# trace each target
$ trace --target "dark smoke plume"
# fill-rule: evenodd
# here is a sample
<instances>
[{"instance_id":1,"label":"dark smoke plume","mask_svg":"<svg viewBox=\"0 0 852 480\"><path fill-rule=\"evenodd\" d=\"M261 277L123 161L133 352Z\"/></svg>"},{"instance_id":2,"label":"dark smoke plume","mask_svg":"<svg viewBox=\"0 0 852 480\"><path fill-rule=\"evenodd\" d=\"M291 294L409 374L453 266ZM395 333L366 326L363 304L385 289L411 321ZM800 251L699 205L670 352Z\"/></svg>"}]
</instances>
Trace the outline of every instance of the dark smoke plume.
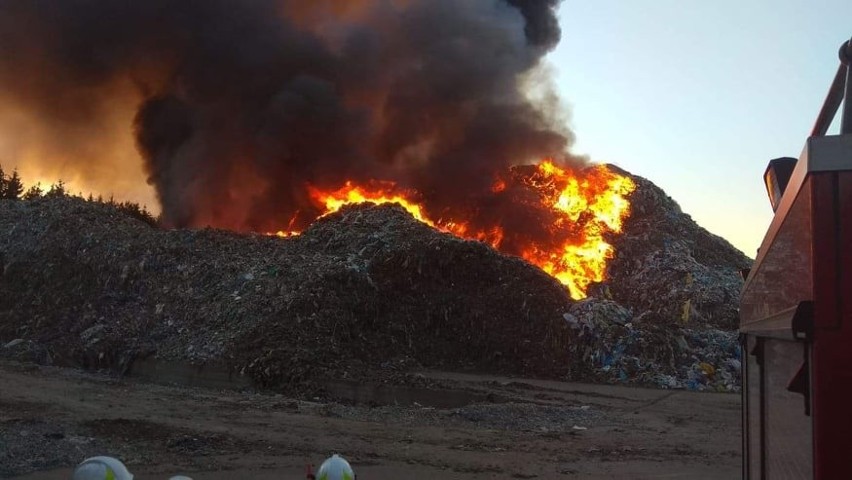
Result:
<instances>
[{"instance_id":1,"label":"dark smoke plume","mask_svg":"<svg viewBox=\"0 0 852 480\"><path fill-rule=\"evenodd\" d=\"M317 214L305 187L336 188L345 180L389 179L419 191L431 212L451 212L488 191L496 173L512 165L549 157L568 162L571 133L553 123L546 109L529 101L521 83L561 37L555 13L559 0L113 0L0 0L0 87L4 103L37 118L54 142L72 150L114 127L109 112L117 103L139 105L132 128L148 175L157 192L167 226L214 226L243 230L271 231L284 227L295 214L301 227ZM110 159L87 158L85 149L69 157L86 170Z\"/></svg>"}]
</instances>

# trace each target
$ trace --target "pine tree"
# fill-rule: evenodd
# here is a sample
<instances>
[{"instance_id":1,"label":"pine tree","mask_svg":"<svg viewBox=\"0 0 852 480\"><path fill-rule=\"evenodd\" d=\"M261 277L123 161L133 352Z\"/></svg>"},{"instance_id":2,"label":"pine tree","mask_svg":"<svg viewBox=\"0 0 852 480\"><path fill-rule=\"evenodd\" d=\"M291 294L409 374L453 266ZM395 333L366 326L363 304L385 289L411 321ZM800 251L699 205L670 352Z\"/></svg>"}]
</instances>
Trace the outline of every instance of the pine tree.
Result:
<instances>
[{"instance_id":1,"label":"pine tree","mask_svg":"<svg viewBox=\"0 0 852 480\"><path fill-rule=\"evenodd\" d=\"M5 182L5 186L3 194L3 198L15 200L21 198L20 197L24 191L24 187L21 179L16 168L10 178Z\"/></svg>"},{"instance_id":2,"label":"pine tree","mask_svg":"<svg viewBox=\"0 0 852 480\"><path fill-rule=\"evenodd\" d=\"M33 185L23 194L22 199L27 200L31 200L36 199L42 197L41 185L38 183Z\"/></svg>"},{"instance_id":3,"label":"pine tree","mask_svg":"<svg viewBox=\"0 0 852 480\"><path fill-rule=\"evenodd\" d=\"M5 173L2 168L2 165L0 165L0 199L5 198L6 185L7 181L6 178Z\"/></svg>"},{"instance_id":4,"label":"pine tree","mask_svg":"<svg viewBox=\"0 0 852 480\"><path fill-rule=\"evenodd\" d=\"M64 181L60 179L56 183L52 184L50 188L44 196L49 198L64 197L67 195L66 188Z\"/></svg>"}]
</instances>

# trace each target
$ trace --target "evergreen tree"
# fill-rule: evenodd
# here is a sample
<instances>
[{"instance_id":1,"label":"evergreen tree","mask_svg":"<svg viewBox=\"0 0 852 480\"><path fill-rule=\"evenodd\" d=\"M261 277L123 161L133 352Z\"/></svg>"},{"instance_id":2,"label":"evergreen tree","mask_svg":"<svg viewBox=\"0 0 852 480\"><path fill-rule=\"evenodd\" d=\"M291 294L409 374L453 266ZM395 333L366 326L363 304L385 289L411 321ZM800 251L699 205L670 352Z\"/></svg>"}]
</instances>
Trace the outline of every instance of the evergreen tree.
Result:
<instances>
[{"instance_id":1,"label":"evergreen tree","mask_svg":"<svg viewBox=\"0 0 852 480\"><path fill-rule=\"evenodd\" d=\"M22 199L27 200L31 200L36 199L42 197L42 193L40 183L36 183L38 184L33 185L23 194Z\"/></svg>"},{"instance_id":2,"label":"evergreen tree","mask_svg":"<svg viewBox=\"0 0 852 480\"><path fill-rule=\"evenodd\" d=\"M65 183L60 179L49 188L48 192L44 196L53 198L56 197L64 197L67 195Z\"/></svg>"},{"instance_id":3,"label":"evergreen tree","mask_svg":"<svg viewBox=\"0 0 852 480\"><path fill-rule=\"evenodd\" d=\"M5 197L6 185L7 181L6 178L5 173L2 168L2 165L0 165L0 199Z\"/></svg>"},{"instance_id":4,"label":"evergreen tree","mask_svg":"<svg viewBox=\"0 0 852 480\"><path fill-rule=\"evenodd\" d=\"M11 175L5 183L3 195L3 198L10 199L19 199L24 191L24 186L16 168Z\"/></svg>"}]
</instances>

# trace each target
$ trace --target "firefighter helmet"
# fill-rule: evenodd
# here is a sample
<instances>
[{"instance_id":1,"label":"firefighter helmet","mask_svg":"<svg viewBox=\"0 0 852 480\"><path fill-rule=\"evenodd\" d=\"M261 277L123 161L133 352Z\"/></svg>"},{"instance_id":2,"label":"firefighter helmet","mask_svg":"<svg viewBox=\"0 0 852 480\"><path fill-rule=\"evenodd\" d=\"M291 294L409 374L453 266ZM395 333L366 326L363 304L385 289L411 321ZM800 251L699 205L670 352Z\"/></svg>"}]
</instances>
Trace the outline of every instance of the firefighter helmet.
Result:
<instances>
[{"instance_id":1,"label":"firefighter helmet","mask_svg":"<svg viewBox=\"0 0 852 480\"><path fill-rule=\"evenodd\" d=\"M76 467L71 480L133 480L133 476L128 470L122 462L114 458L105 456L97 456L85 460Z\"/></svg>"},{"instance_id":2,"label":"firefighter helmet","mask_svg":"<svg viewBox=\"0 0 852 480\"><path fill-rule=\"evenodd\" d=\"M316 478L318 480L355 480L356 476L353 470L348 462L337 454L334 454L333 456L325 460L321 465L317 473Z\"/></svg>"}]
</instances>

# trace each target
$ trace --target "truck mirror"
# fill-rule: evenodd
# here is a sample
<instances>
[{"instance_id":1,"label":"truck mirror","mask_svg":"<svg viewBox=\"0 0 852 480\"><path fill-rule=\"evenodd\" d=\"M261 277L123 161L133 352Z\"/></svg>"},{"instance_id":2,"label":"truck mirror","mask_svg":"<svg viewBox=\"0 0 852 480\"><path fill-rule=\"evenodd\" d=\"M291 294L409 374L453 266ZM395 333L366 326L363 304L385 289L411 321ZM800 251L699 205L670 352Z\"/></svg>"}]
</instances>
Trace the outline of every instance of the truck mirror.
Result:
<instances>
[{"instance_id":1,"label":"truck mirror","mask_svg":"<svg viewBox=\"0 0 852 480\"><path fill-rule=\"evenodd\" d=\"M776 211L797 162L797 158L786 157L782 157L771 160L768 165L764 174L764 181L773 211Z\"/></svg>"}]
</instances>

